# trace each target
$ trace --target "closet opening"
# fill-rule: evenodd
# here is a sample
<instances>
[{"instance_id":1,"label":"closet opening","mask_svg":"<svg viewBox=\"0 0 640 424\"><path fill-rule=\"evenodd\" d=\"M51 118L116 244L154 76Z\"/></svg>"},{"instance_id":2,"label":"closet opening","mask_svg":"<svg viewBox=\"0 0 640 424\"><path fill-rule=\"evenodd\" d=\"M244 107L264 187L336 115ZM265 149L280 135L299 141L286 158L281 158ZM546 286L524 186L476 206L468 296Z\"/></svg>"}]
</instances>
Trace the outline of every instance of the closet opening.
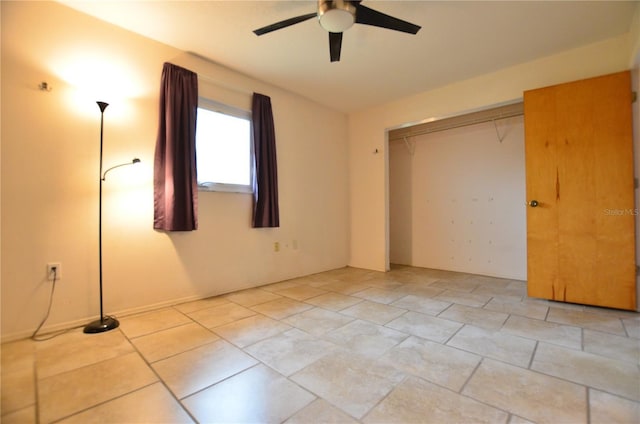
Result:
<instances>
[{"instance_id":1,"label":"closet opening","mask_svg":"<svg viewBox=\"0 0 640 424\"><path fill-rule=\"evenodd\" d=\"M388 268L393 264L439 269L506 278L526 280L526 223L523 102L517 102L439 119L432 119L388 131Z\"/></svg>"}]
</instances>

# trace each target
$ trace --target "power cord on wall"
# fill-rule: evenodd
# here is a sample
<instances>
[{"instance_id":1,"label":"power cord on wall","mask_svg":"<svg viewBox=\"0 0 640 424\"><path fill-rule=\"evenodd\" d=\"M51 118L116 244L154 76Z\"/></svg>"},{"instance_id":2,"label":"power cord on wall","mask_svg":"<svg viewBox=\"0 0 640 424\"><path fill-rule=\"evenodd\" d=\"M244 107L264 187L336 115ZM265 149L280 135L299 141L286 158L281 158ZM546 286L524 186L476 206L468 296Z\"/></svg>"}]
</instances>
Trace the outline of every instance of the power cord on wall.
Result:
<instances>
[{"instance_id":1,"label":"power cord on wall","mask_svg":"<svg viewBox=\"0 0 640 424\"><path fill-rule=\"evenodd\" d=\"M37 332L38 333L49 317L52 307L54 294L55 292L58 271L56 267L51 267L51 273L53 274L53 278L52 285L49 302L46 314L30 338L35 341L44 341L52 339L69 331L78 327L62 330L55 333L50 334L46 336L38 336Z\"/></svg>"},{"instance_id":2,"label":"power cord on wall","mask_svg":"<svg viewBox=\"0 0 640 424\"><path fill-rule=\"evenodd\" d=\"M51 310L53 301L53 297L55 290L57 279L57 268L53 267L51 271L53 274L53 278L52 285L49 302L46 314L45 316L36 329L30 338L35 341L40 341L47 340L55 336L44 338L40 337L39 338L37 334L40 330L49 317Z\"/></svg>"}]
</instances>

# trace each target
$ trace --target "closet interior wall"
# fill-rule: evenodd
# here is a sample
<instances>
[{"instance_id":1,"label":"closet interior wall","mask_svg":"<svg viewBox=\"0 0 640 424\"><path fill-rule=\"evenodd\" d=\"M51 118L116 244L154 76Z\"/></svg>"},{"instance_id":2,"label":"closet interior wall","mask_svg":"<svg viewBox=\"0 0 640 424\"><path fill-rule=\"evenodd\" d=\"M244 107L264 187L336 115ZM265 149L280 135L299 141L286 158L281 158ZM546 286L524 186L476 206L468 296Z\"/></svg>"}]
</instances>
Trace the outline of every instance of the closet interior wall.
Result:
<instances>
[{"instance_id":1,"label":"closet interior wall","mask_svg":"<svg viewBox=\"0 0 640 424\"><path fill-rule=\"evenodd\" d=\"M433 123L443 129L430 132L428 126L415 135L416 128L404 128L389 132L389 203L390 263L464 272L506 278L526 280L526 221L525 188L524 133L523 117L519 112L507 117L500 117L475 123L456 117L460 126L445 127L443 122Z\"/></svg>"}]
</instances>

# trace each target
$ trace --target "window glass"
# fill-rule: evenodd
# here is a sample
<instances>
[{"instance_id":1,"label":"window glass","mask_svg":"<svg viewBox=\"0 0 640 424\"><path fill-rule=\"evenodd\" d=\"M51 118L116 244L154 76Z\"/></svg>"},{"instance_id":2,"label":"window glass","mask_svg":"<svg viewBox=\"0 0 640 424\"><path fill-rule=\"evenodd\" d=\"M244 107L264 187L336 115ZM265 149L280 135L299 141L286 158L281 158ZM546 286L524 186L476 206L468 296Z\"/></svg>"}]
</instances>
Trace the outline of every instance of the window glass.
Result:
<instances>
[{"instance_id":1,"label":"window glass","mask_svg":"<svg viewBox=\"0 0 640 424\"><path fill-rule=\"evenodd\" d=\"M251 124L249 112L238 110L228 106L201 99L197 117L196 140L197 177L199 187L204 190L217 191L252 192L251 188L253 177L253 152L251 140Z\"/></svg>"}]
</instances>

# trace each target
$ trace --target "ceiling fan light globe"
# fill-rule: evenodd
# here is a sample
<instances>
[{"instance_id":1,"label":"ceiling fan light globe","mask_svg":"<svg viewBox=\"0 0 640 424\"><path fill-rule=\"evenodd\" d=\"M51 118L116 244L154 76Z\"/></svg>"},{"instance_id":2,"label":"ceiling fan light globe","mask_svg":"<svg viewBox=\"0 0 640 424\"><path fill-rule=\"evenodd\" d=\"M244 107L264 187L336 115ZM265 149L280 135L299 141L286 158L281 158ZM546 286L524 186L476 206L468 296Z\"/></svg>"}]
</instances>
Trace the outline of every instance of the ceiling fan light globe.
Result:
<instances>
[{"instance_id":1,"label":"ceiling fan light globe","mask_svg":"<svg viewBox=\"0 0 640 424\"><path fill-rule=\"evenodd\" d=\"M321 14L319 18L320 25L328 32L337 33L343 32L352 26L355 21L355 16L350 11L341 9L330 9Z\"/></svg>"}]
</instances>

